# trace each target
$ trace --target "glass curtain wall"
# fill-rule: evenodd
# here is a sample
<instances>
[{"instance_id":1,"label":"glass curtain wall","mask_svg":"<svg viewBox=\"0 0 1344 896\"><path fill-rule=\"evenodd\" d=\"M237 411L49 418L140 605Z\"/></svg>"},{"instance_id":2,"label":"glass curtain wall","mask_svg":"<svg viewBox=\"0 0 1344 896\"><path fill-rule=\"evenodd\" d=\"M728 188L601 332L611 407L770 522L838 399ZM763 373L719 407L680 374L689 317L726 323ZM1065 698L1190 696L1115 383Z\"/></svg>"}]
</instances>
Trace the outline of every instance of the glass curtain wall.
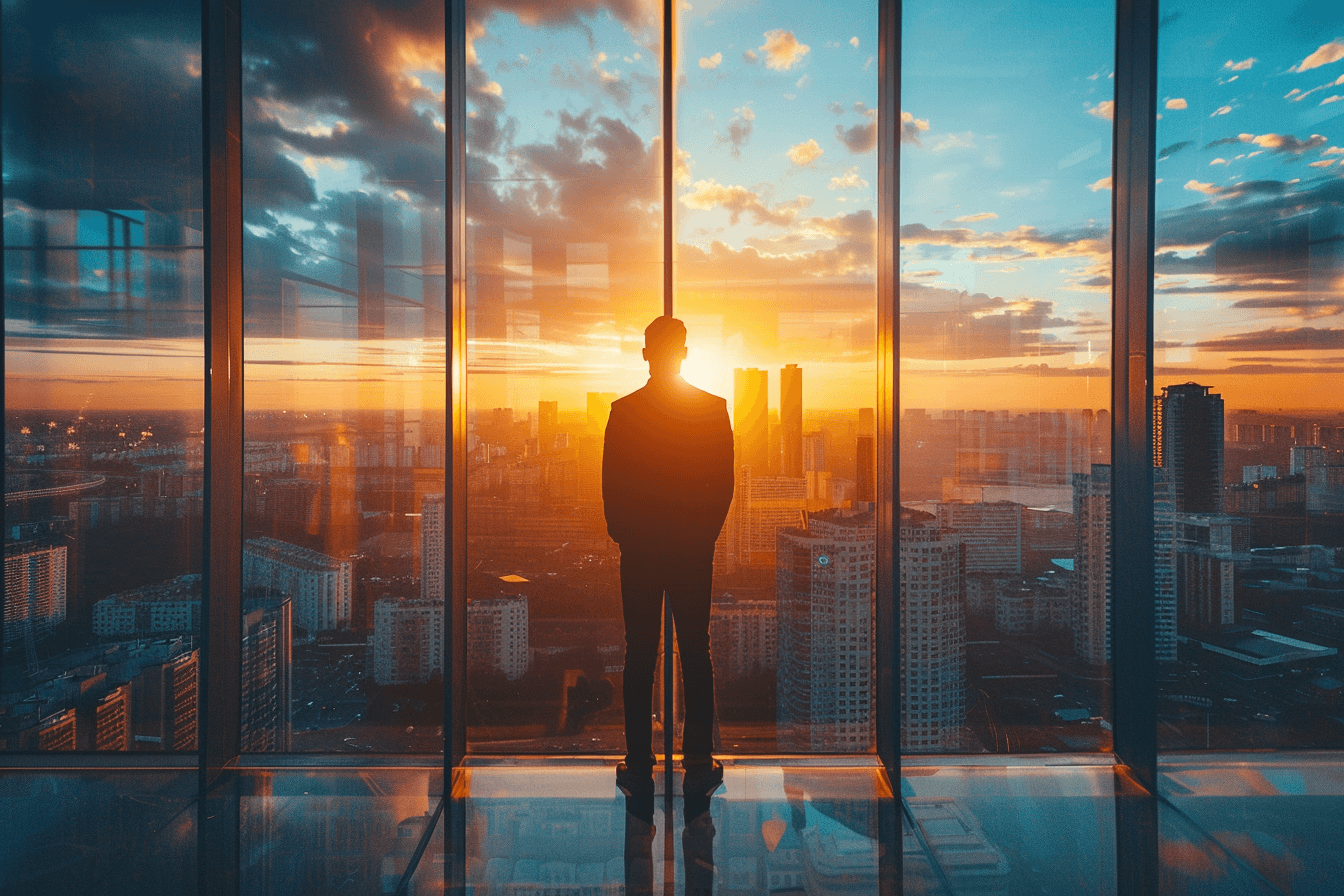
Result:
<instances>
[{"instance_id":1,"label":"glass curtain wall","mask_svg":"<svg viewBox=\"0 0 1344 896\"><path fill-rule=\"evenodd\" d=\"M601 487L603 438L612 400L644 384L643 329L663 308L661 17L648 5L616 5L581 14L566 6L531 6L526 14L468 0L466 130L467 300L467 749L496 753L623 752L621 683L624 651L617 550L605 531Z\"/></svg>"},{"instance_id":2,"label":"glass curtain wall","mask_svg":"<svg viewBox=\"0 0 1344 896\"><path fill-rule=\"evenodd\" d=\"M1222 6L1214 16L1194 3L1164 2L1159 42L1154 340L1154 465L1164 491L1157 505L1158 590L1169 595L1175 650L1160 655L1158 737L1160 749L1175 751L1344 747L1344 501L1344 408L1338 395L1344 328L1344 48L1344 9L1333 3L1272 7L1243 1Z\"/></svg>"},{"instance_id":3,"label":"glass curtain wall","mask_svg":"<svg viewBox=\"0 0 1344 896\"><path fill-rule=\"evenodd\" d=\"M305 2L243 4L244 475L242 747L246 751L439 752L443 743L445 453L444 6L431 3L377 7L355 2L324 5L316 16Z\"/></svg>"},{"instance_id":4,"label":"glass curtain wall","mask_svg":"<svg viewBox=\"0 0 1344 896\"><path fill-rule=\"evenodd\" d=\"M906 752L1065 752L1110 750L1109 414L1111 173L1115 7L1111 0L1070 4L983 1L950 14L945 5L909 1L903 4L900 221L900 552L902 749Z\"/></svg>"},{"instance_id":5,"label":"glass curtain wall","mask_svg":"<svg viewBox=\"0 0 1344 896\"><path fill-rule=\"evenodd\" d=\"M735 483L733 503L715 551L711 633L720 739L725 752L865 752L873 749L875 525L876 281L877 5L869 1L836 4L679 5L676 109L675 312L688 325L687 381L727 399L734 428Z\"/></svg>"},{"instance_id":6,"label":"glass curtain wall","mask_svg":"<svg viewBox=\"0 0 1344 896\"><path fill-rule=\"evenodd\" d=\"M3 16L4 299L5 303L5 588L0 696L0 750L189 751L196 750L202 554L203 386L203 300L200 4L170 1L138 8L5 2Z\"/></svg>"}]
</instances>

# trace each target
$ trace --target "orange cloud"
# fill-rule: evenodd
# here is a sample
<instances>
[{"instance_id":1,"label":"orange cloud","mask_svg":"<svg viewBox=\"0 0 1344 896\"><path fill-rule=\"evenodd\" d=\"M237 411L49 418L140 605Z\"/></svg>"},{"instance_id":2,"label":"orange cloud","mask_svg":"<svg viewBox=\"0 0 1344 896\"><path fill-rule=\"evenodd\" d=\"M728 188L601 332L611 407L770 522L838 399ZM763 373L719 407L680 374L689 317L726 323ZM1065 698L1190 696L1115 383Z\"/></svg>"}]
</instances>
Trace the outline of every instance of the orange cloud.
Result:
<instances>
[{"instance_id":1,"label":"orange cloud","mask_svg":"<svg viewBox=\"0 0 1344 896\"><path fill-rule=\"evenodd\" d=\"M1238 71L1242 71L1249 70L1258 59L1251 57L1238 62L1231 60L1226 61L1223 66L1223 70Z\"/></svg>"},{"instance_id":2,"label":"orange cloud","mask_svg":"<svg viewBox=\"0 0 1344 896\"><path fill-rule=\"evenodd\" d=\"M715 52L712 56L706 57L702 57L698 60L698 64L701 69L712 70L717 68L722 63L722 52Z\"/></svg>"},{"instance_id":3,"label":"orange cloud","mask_svg":"<svg viewBox=\"0 0 1344 896\"><path fill-rule=\"evenodd\" d=\"M785 71L797 64L810 50L809 46L798 41L792 31L777 29L765 32L765 43L756 49L764 56L766 66L772 70Z\"/></svg>"},{"instance_id":4,"label":"orange cloud","mask_svg":"<svg viewBox=\"0 0 1344 896\"><path fill-rule=\"evenodd\" d=\"M1291 70L1301 72L1309 70L1344 59L1344 40L1336 39L1321 46Z\"/></svg>"},{"instance_id":5,"label":"orange cloud","mask_svg":"<svg viewBox=\"0 0 1344 896\"><path fill-rule=\"evenodd\" d=\"M1183 98L1171 98L1166 101L1165 108L1169 110L1183 110L1188 108L1188 102Z\"/></svg>"},{"instance_id":6,"label":"orange cloud","mask_svg":"<svg viewBox=\"0 0 1344 896\"><path fill-rule=\"evenodd\" d=\"M800 167L809 165L821 156L824 152L815 139L811 139L794 145L787 151L787 155L792 162Z\"/></svg>"},{"instance_id":7,"label":"orange cloud","mask_svg":"<svg viewBox=\"0 0 1344 896\"><path fill-rule=\"evenodd\" d=\"M811 197L801 196L788 202L770 206L766 204L758 193L746 187L738 185L723 185L712 179L696 181L691 192L682 195L679 200L688 208L706 210L723 208L730 212L730 223L737 224L743 214L750 215L754 223L781 226L791 225L798 217L799 212L812 204Z\"/></svg>"},{"instance_id":8,"label":"orange cloud","mask_svg":"<svg viewBox=\"0 0 1344 896\"><path fill-rule=\"evenodd\" d=\"M1204 183L1191 179L1184 185L1184 189L1202 193L1206 195L1215 195L1223 191L1221 188L1211 183Z\"/></svg>"}]
</instances>

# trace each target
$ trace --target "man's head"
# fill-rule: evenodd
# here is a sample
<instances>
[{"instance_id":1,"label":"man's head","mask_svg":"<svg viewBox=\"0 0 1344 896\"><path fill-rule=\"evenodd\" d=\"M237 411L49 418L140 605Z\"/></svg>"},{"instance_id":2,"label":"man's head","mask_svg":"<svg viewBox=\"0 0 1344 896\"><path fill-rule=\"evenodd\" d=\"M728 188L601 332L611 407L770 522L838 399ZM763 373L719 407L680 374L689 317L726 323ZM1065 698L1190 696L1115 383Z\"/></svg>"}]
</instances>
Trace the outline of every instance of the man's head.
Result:
<instances>
[{"instance_id":1,"label":"man's head","mask_svg":"<svg viewBox=\"0 0 1344 896\"><path fill-rule=\"evenodd\" d=\"M645 331L645 346L643 350L643 358L650 364L650 377L674 376L679 374L682 362L687 357L686 336L686 327L681 320L668 316L660 316L652 321Z\"/></svg>"}]
</instances>

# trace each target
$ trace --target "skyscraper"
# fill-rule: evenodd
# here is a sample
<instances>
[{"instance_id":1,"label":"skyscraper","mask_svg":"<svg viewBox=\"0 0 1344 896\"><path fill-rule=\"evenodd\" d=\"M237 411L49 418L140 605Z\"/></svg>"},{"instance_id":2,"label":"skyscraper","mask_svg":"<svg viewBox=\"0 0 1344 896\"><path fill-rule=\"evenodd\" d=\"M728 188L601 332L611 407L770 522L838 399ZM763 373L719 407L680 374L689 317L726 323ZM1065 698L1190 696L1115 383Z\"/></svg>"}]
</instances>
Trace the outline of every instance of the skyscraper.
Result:
<instances>
[{"instance_id":1,"label":"skyscraper","mask_svg":"<svg viewBox=\"0 0 1344 896\"><path fill-rule=\"evenodd\" d=\"M260 596L245 601L243 609L241 659L242 670L240 748L246 752L289 752L292 748L292 603L286 596Z\"/></svg>"},{"instance_id":2,"label":"skyscraper","mask_svg":"<svg viewBox=\"0 0 1344 896\"><path fill-rule=\"evenodd\" d=\"M441 494L427 494L422 501L420 522L421 536L421 599L443 603L445 597L445 495Z\"/></svg>"},{"instance_id":3,"label":"skyscraper","mask_svg":"<svg viewBox=\"0 0 1344 896\"><path fill-rule=\"evenodd\" d=\"M1074 573L1072 612L1075 654L1088 663L1102 665L1110 661L1111 541L1110 507L1111 503L1111 478L1109 465L1093 464L1090 473L1073 474L1073 510L1075 525Z\"/></svg>"},{"instance_id":4,"label":"skyscraper","mask_svg":"<svg viewBox=\"0 0 1344 896\"><path fill-rule=\"evenodd\" d=\"M352 563L296 545L268 538L246 540L243 555L243 583L245 588L267 588L290 596L294 603L294 622L306 630L310 638L318 631L338 629L349 625L351 617L352 583Z\"/></svg>"},{"instance_id":5,"label":"skyscraper","mask_svg":"<svg viewBox=\"0 0 1344 896\"><path fill-rule=\"evenodd\" d=\"M872 600L876 531L873 514L831 510L811 515L805 528L782 529L777 535L776 584L778 614L777 709L779 748L784 750L849 752L867 750L872 740Z\"/></svg>"},{"instance_id":6,"label":"skyscraper","mask_svg":"<svg viewBox=\"0 0 1344 896\"><path fill-rule=\"evenodd\" d=\"M735 456L737 466L749 466L756 477L768 475L768 371L749 368L734 370L734 411L733 424L736 451Z\"/></svg>"},{"instance_id":7,"label":"skyscraper","mask_svg":"<svg viewBox=\"0 0 1344 896\"><path fill-rule=\"evenodd\" d=\"M1164 387L1162 395L1154 397L1154 465L1167 469L1173 493L1175 511L1179 513L1221 513L1224 463L1224 405L1221 396L1211 393L1211 387L1192 383Z\"/></svg>"},{"instance_id":8,"label":"skyscraper","mask_svg":"<svg viewBox=\"0 0 1344 896\"><path fill-rule=\"evenodd\" d=\"M529 615L527 595L472 600L467 606L467 662L469 667L500 672L510 680L517 680L527 673L530 663Z\"/></svg>"},{"instance_id":9,"label":"skyscraper","mask_svg":"<svg viewBox=\"0 0 1344 896\"><path fill-rule=\"evenodd\" d=\"M401 600L385 596L374 603L374 626L372 642L372 669L375 682L382 686L425 683L436 669L441 675L444 670L443 626L445 607L443 600Z\"/></svg>"},{"instance_id":10,"label":"skyscraper","mask_svg":"<svg viewBox=\"0 0 1344 896\"><path fill-rule=\"evenodd\" d=\"M780 370L780 419L782 450L781 474L786 477L801 478L803 474L802 433L802 369L794 364L789 364Z\"/></svg>"},{"instance_id":11,"label":"skyscraper","mask_svg":"<svg viewBox=\"0 0 1344 896\"><path fill-rule=\"evenodd\" d=\"M28 638L37 639L48 636L57 624L65 621L67 609L67 546L28 541L6 543L4 567L5 590L4 607L4 642L7 647Z\"/></svg>"},{"instance_id":12,"label":"skyscraper","mask_svg":"<svg viewBox=\"0 0 1344 896\"><path fill-rule=\"evenodd\" d=\"M900 526L900 598L901 626L900 639L901 741L903 750L922 752L960 749L965 712L965 615L962 589L964 552L959 535L940 531L933 520L916 518L916 512L903 511Z\"/></svg>"}]
</instances>

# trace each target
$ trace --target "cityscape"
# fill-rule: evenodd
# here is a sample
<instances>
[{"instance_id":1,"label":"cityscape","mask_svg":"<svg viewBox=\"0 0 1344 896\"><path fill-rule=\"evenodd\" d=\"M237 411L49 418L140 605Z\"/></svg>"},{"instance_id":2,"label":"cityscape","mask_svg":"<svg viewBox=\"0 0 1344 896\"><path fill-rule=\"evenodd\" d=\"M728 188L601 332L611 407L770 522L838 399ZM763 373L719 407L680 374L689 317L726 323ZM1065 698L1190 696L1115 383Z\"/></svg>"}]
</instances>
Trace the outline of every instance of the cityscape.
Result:
<instances>
[{"instance_id":1,"label":"cityscape","mask_svg":"<svg viewBox=\"0 0 1344 896\"><path fill-rule=\"evenodd\" d=\"M906 409L901 418L902 508L900 521L902 737L907 752L1092 752L1110 749L1110 592L1108 422L1106 412L952 412ZM249 418L243 570L244 749L434 751L441 745L445 594L443 448L429 439L411 445L397 421L261 414ZM7 750L194 750L200 628L201 438L190 415L10 413L8 422L4 674L0 732ZM1161 667L1161 743L1165 749L1338 746L1344 739L1339 647L1344 625L1344 418L1227 409L1213 387L1188 382L1164 387L1154 401L1156 655ZM733 399L737 468L736 496L716 548L711 631L719 700L719 748L727 753L871 751L874 743L874 415L802 408L803 364L777 370L738 369ZM467 651L469 744L485 752L617 752L621 750L619 553L604 531L600 490L601 441L611 394L591 393L583 411L497 409L474 414L469 429Z\"/></svg>"}]
</instances>

